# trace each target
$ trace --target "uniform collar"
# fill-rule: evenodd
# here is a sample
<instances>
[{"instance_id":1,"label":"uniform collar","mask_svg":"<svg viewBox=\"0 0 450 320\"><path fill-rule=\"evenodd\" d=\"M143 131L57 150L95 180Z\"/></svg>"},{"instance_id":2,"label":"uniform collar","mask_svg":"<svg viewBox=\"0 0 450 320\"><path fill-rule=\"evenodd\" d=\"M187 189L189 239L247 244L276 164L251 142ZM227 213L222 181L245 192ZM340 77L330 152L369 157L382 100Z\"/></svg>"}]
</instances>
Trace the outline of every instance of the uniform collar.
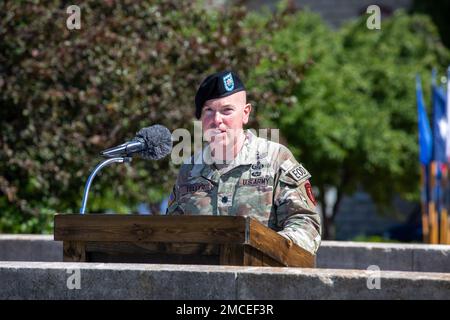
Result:
<instances>
[{"instance_id":1,"label":"uniform collar","mask_svg":"<svg viewBox=\"0 0 450 320\"><path fill-rule=\"evenodd\" d=\"M222 174L227 172L239 166L246 165L250 165L256 163L267 155L267 148L262 148L258 143L258 137L249 130L245 130L246 137L243 146L235 158L225 169ZM219 178L218 171L213 164L214 162L212 158L209 143L204 147L202 152L198 152L194 159L194 166L191 171L191 176L193 177L202 176L210 180L217 182Z\"/></svg>"},{"instance_id":2,"label":"uniform collar","mask_svg":"<svg viewBox=\"0 0 450 320\"><path fill-rule=\"evenodd\" d=\"M246 138L242 147L240 151L230 164L233 167L241 165L248 165L257 162L258 158L258 149L257 136L253 134L251 130L246 130L245 134Z\"/></svg>"}]
</instances>

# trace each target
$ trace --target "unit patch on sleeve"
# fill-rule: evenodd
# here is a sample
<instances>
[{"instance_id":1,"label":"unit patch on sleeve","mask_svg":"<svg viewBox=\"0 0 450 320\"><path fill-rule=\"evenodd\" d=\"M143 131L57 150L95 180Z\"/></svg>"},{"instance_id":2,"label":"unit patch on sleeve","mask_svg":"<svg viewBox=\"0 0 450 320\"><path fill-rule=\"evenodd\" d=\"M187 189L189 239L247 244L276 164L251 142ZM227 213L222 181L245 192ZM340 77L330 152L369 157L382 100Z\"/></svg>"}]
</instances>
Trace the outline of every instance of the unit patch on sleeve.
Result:
<instances>
[{"instance_id":1,"label":"unit patch on sleeve","mask_svg":"<svg viewBox=\"0 0 450 320\"><path fill-rule=\"evenodd\" d=\"M305 184L306 194L307 192L308 197L314 205L317 205L317 203L314 196L312 189L312 187L309 181L308 180Z\"/></svg>"},{"instance_id":2,"label":"unit patch on sleeve","mask_svg":"<svg viewBox=\"0 0 450 320\"><path fill-rule=\"evenodd\" d=\"M287 172L288 175L295 180L295 181L300 182L304 180L309 179L311 176L309 172L301 165L299 165L295 167Z\"/></svg>"}]
</instances>

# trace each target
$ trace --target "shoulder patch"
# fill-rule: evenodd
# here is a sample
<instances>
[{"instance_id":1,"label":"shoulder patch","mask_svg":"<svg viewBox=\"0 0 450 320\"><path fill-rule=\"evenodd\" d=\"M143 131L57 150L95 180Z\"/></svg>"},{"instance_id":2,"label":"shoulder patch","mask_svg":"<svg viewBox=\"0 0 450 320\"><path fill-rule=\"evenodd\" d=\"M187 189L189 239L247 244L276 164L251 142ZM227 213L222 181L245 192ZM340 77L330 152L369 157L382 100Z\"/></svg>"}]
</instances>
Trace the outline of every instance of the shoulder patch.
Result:
<instances>
[{"instance_id":1,"label":"shoulder patch","mask_svg":"<svg viewBox=\"0 0 450 320\"><path fill-rule=\"evenodd\" d=\"M290 160L288 159L284 161L281 165L282 166L280 166L283 171L288 171L294 167L296 165Z\"/></svg>"},{"instance_id":2,"label":"shoulder patch","mask_svg":"<svg viewBox=\"0 0 450 320\"><path fill-rule=\"evenodd\" d=\"M312 187L309 181L308 180L305 184L305 186L306 192L308 196L311 201L315 206L317 205L317 201L315 199L312 189Z\"/></svg>"},{"instance_id":3,"label":"shoulder patch","mask_svg":"<svg viewBox=\"0 0 450 320\"><path fill-rule=\"evenodd\" d=\"M294 185L298 186L305 182L306 181L311 177L310 173L300 164L296 163L287 171L285 171L282 167L282 171L280 177L280 181L290 185Z\"/></svg>"},{"instance_id":4,"label":"shoulder patch","mask_svg":"<svg viewBox=\"0 0 450 320\"><path fill-rule=\"evenodd\" d=\"M311 176L309 172L300 164L296 166L288 171L287 172L286 174L288 175L297 182L302 182L310 178Z\"/></svg>"}]
</instances>

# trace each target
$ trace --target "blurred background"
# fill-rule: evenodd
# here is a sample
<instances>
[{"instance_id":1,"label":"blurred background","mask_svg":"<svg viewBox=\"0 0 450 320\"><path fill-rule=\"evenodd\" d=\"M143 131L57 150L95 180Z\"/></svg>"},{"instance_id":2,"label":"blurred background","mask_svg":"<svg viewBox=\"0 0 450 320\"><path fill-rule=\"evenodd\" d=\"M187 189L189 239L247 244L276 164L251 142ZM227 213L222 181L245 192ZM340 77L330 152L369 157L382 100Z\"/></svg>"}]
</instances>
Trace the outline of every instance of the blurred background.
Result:
<instances>
[{"instance_id":1,"label":"blurred background","mask_svg":"<svg viewBox=\"0 0 450 320\"><path fill-rule=\"evenodd\" d=\"M99 151L133 138L138 129L158 123L171 129L185 128L193 132L194 96L199 83L207 74L224 69L234 69L248 87L248 97L254 108L249 128L280 128L281 139L312 174L311 182L323 216L325 239L365 241L422 242L420 199L420 172L415 77L421 74L426 105L430 114L431 71L434 67L439 75L444 75L450 62L449 1L400 0L396 1L335 0L259 1L125 1L84 1L80 5L81 29L68 30L66 24L69 14L65 11L72 1L16 1L0 2L0 233L52 233L54 213L78 213L86 178L100 160ZM134 160L131 165L116 165L103 171L93 182L87 212L163 214L178 168L171 163L170 157L162 161ZM367 25L367 6L376 4L381 10L381 29L370 30ZM439 76L437 80L444 85L446 78Z\"/></svg>"}]
</instances>

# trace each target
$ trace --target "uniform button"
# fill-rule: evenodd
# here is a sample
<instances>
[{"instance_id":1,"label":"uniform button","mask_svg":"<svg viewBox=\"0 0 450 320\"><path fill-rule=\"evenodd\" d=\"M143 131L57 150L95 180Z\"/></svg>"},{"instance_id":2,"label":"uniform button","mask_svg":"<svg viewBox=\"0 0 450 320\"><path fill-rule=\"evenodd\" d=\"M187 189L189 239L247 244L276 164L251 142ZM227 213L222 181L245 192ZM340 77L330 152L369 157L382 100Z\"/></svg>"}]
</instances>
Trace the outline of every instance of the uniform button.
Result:
<instances>
[{"instance_id":1,"label":"uniform button","mask_svg":"<svg viewBox=\"0 0 450 320\"><path fill-rule=\"evenodd\" d=\"M227 196L223 196L222 198L222 202L225 203L229 202L228 201L228 197Z\"/></svg>"}]
</instances>

